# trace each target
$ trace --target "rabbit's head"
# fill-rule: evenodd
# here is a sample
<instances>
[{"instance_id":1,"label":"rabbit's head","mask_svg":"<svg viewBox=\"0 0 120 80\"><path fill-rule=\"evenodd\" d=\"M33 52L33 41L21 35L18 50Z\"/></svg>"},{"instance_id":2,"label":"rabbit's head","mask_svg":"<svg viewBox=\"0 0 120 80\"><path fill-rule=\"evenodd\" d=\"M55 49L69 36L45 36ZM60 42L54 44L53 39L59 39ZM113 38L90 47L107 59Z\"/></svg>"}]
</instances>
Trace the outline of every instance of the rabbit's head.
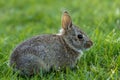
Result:
<instances>
[{"instance_id":1,"label":"rabbit's head","mask_svg":"<svg viewBox=\"0 0 120 80\"><path fill-rule=\"evenodd\" d=\"M68 45L73 49L79 52L79 51L90 48L93 44L91 40L89 39L87 35L76 26L73 24L72 25L72 21L70 16L66 11L63 13L62 20L62 35L64 39L67 44Z\"/></svg>"}]
</instances>

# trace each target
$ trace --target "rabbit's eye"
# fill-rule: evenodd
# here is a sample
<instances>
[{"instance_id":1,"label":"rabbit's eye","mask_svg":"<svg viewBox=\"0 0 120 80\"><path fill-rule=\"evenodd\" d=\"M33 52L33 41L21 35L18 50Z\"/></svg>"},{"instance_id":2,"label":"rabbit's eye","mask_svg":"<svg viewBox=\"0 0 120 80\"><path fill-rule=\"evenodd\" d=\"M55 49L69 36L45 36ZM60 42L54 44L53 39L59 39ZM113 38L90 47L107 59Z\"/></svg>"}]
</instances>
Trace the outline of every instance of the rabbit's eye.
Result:
<instances>
[{"instance_id":1,"label":"rabbit's eye","mask_svg":"<svg viewBox=\"0 0 120 80\"><path fill-rule=\"evenodd\" d=\"M81 34L79 34L78 37L79 39L83 39L83 35Z\"/></svg>"}]
</instances>

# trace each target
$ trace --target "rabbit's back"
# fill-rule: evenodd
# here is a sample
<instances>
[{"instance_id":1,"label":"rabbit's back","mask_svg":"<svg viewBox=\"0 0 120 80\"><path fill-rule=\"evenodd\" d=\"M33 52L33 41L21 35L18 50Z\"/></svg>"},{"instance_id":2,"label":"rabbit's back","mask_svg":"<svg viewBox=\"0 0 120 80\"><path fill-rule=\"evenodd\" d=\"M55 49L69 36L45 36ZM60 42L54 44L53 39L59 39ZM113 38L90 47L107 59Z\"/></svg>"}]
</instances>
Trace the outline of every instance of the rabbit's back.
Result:
<instances>
[{"instance_id":1,"label":"rabbit's back","mask_svg":"<svg viewBox=\"0 0 120 80\"><path fill-rule=\"evenodd\" d=\"M29 63L25 61L27 61L27 59L30 63L29 58L31 61L31 63L29 65L33 64L35 59L37 60L38 59L37 64L39 64L38 62L40 62L44 68L48 68L48 69L53 66L53 65L59 63L55 61L57 61L57 57L56 56L60 57L59 56L59 54L58 56L59 52L63 51L61 50L63 45L64 44L59 43L62 42L59 40L61 40L59 36L53 35L40 35L42 36L37 36L25 41L16 47L11 56L10 65L13 66L13 65L18 69L20 69L22 65L24 66L25 68L25 65L23 65L25 62L27 63L25 64ZM41 65L37 65L39 66ZM25 72L27 72L26 70Z\"/></svg>"},{"instance_id":2,"label":"rabbit's back","mask_svg":"<svg viewBox=\"0 0 120 80\"><path fill-rule=\"evenodd\" d=\"M14 57L17 59L19 56L20 55L32 54L37 56L44 60L45 60L45 57L49 57L52 56L52 58L56 55L53 53L57 51L56 50L58 51L60 49L57 49L61 47L59 46L63 46L62 45L59 40L61 40L57 38L59 38L59 36L53 35L40 35L42 36L37 36L27 40L22 43L16 47L12 54L17 57Z\"/></svg>"}]
</instances>

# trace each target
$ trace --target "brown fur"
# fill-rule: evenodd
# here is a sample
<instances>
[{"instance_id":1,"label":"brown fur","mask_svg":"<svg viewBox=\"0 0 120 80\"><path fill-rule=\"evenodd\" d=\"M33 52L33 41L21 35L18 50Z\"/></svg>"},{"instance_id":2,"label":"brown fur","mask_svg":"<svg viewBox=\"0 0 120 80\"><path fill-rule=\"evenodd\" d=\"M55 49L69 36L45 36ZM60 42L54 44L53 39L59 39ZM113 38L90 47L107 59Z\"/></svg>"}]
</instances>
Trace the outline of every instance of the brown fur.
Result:
<instances>
[{"instance_id":1,"label":"brown fur","mask_svg":"<svg viewBox=\"0 0 120 80\"><path fill-rule=\"evenodd\" d=\"M64 12L62 19L62 24L63 30L61 35L42 35L34 37L23 42L15 48L10 58L10 66L12 66L14 70L20 71L20 74L25 75L31 75L39 73L40 70L47 71L48 71L52 68L55 68L57 70L61 68L65 68L68 67L73 68L75 65L77 61L79 56L81 56L80 50L86 49L92 46L92 42L79 28L72 24L72 21L68 13L66 12ZM83 39L79 39L77 38L78 34L80 34L84 35Z\"/></svg>"}]
</instances>

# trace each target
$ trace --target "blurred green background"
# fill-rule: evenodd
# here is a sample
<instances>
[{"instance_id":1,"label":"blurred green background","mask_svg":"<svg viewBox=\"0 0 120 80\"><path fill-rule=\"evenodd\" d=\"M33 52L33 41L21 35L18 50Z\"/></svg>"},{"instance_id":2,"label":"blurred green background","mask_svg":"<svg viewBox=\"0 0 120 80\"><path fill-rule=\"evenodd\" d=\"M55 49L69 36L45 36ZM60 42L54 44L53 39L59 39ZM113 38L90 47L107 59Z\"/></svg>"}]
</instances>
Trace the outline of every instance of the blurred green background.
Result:
<instances>
[{"instance_id":1,"label":"blurred green background","mask_svg":"<svg viewBox=\"0 0 120 80\"><path fill-rule=\"evenodd\" d=\"M63 11L66 10L69 12L72 18L74 24L78 25L93 41L94 42L94 46L88 51L84 51L85 54L82 57L78 63L77 68L77 70L73 71L68 69L66 73L62 71L58 72L52 72L44 76L43 75L31 77L33 78L30 79L35 80L40 80L38 79L47 80L65 80L63 79L70 80L119 80L120 78L120 1L118 0L53 0L4 0L0 0L0 80L15 80L19 78L20 80L24 80L26 78L18 77L17 78L17 74L12 75L12 71L11 68L7 65L9 65L9 57L12 51L15 47L18 44L24 40L25 40L33 36L41 34L53 34L58 33L58 32L61 27L61 16Z\"/></svg>"}]
</instances>

